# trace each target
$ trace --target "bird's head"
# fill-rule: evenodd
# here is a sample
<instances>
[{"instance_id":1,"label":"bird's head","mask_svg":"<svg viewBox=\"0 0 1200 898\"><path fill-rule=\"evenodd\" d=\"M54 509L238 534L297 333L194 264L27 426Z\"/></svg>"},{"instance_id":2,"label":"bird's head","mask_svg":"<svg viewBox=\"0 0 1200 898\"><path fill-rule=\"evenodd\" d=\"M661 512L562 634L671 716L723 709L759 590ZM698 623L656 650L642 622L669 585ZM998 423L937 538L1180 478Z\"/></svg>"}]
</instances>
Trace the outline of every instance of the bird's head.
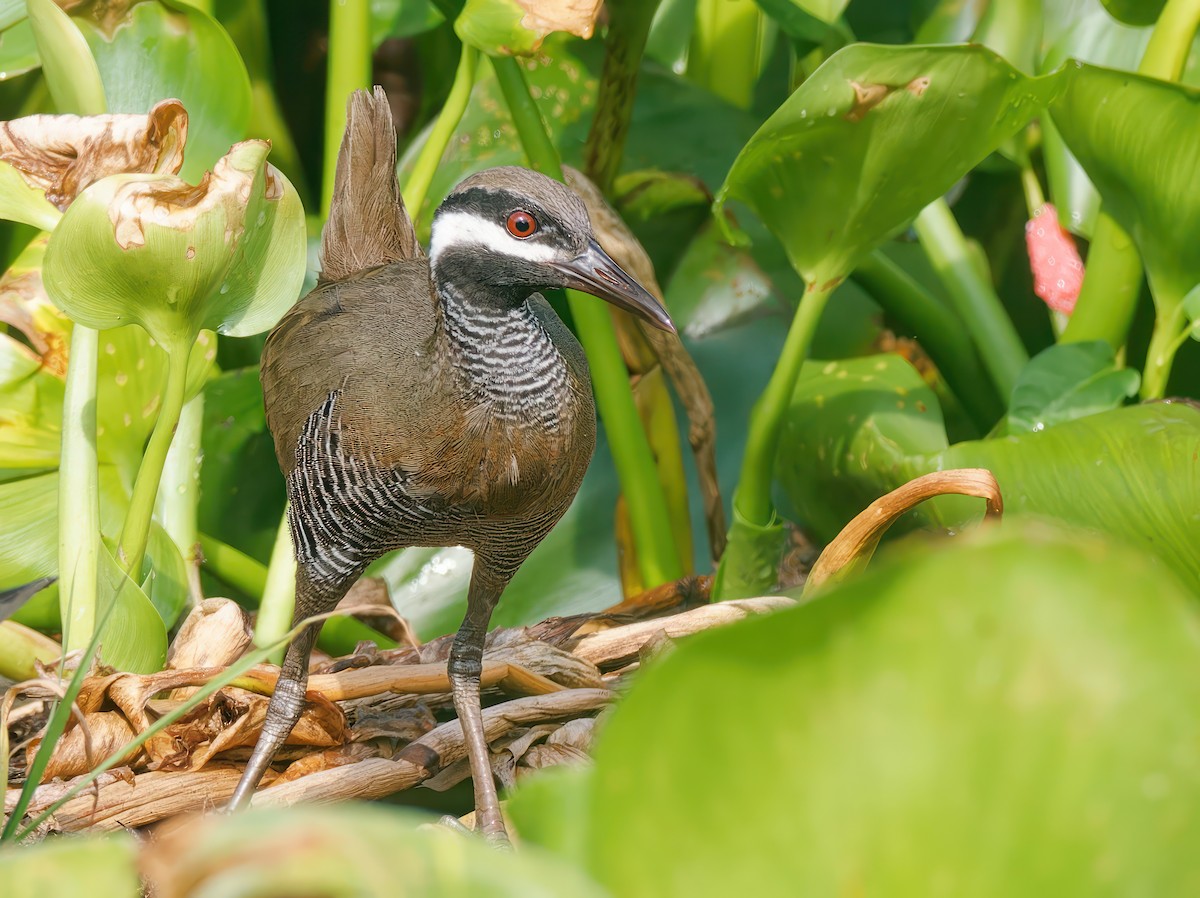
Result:
<instances>
[{"instance_id":1,"label":"bird's head","mask_svg":"<svg viewBox=\"0 0 1200 898\"><path fill-rule=\"evenodd\" d=\"M564 184L522 167L499 167L483 171L461 182L436 211L431 228L430 263L435 281L478 284L496 296L520 300L539 290L558 287L579 289L636 314L662 330L675 330L667 311L649 292L621 269L595 240L587 211L581 198Z\"/></svg>"}]
</instances>

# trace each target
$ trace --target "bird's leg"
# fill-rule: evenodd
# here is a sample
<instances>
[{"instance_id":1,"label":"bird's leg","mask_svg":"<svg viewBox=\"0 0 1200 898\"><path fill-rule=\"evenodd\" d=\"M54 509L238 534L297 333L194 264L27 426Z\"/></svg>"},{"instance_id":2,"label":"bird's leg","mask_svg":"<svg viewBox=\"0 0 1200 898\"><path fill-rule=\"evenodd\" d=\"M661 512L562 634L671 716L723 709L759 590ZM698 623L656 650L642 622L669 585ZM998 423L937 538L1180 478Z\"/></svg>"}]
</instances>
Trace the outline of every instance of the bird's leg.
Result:
<instances>
[{"instance_id":1,"label":"bird's leg","mask_svg":"<svg viewBox=\"0 0 1200 898\"><path fill-rule=\"evenodd\" d=\"M309 658L320 628L318 623L307 626L287 648L274 691L268 706L261 734L242 776L229 803L228 810L236 811L247 805L277 750L283 745L299 718L303 709L308 675Z\"/></svg>"},{"instance_id":2,"label":"bird's leg","mask_svg":"<svg viewBox=\"0 0 1200 898\"><path fill-rule=\"evenodd\" d=\"M448 666L454 705L462 726L474 785L476 828L490 842L499 846L507 846L509 842L500 809L489 758L489 750L484 731L480 700L480 681L484 641L491 614L508 578L496 576L488 563L477 555L468 593L468 611L451 647Z\"/></svg>"}]
</instances>

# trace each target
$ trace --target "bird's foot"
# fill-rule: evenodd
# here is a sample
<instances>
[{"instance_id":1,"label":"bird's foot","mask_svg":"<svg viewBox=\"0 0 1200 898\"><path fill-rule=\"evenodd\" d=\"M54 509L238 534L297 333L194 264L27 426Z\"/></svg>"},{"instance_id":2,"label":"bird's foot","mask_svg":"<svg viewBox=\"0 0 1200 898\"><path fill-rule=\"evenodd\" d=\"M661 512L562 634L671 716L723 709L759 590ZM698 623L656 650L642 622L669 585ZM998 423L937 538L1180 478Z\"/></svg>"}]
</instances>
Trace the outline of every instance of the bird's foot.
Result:
<instances>
[{"instance_id":1,"label":"bird's foot","mask_svg":"<svg viewBox=\"0 0 1200 898\"><path fill-rule=\"evenodd\" d=\"M488 845L496 850L507 851L513 851L513 845L502 822L496 827L487 827L477 832L466 825L460 820L450 815L443 815L438 822L438 826L461 835L472 837L481 836Z\"/></svg>"}]
</instances>

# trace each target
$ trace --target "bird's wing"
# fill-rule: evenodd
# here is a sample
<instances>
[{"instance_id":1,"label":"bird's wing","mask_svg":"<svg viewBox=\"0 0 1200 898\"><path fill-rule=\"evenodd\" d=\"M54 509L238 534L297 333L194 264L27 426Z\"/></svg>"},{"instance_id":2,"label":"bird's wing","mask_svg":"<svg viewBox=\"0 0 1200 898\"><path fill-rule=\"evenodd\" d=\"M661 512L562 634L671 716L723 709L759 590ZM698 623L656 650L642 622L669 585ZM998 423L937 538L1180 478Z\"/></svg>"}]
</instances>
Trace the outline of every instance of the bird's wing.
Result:
<instances>
[{"instance_id":1,"label":"bird's wing","mask_svg":"<svg viewBox=\"0 0 1200 898\"><path fill-rule=\"evenodd\" d=\"M322 282L341 280L368 269L407 259L421 258L423 254L416 237L414 226L404 206L395 175L396 153L396 135L386 93L377 85L372 94L359 90L352 93L347 106L347 123L337 161L332 203L322 242Z\"/></svg>"}]
</instances>

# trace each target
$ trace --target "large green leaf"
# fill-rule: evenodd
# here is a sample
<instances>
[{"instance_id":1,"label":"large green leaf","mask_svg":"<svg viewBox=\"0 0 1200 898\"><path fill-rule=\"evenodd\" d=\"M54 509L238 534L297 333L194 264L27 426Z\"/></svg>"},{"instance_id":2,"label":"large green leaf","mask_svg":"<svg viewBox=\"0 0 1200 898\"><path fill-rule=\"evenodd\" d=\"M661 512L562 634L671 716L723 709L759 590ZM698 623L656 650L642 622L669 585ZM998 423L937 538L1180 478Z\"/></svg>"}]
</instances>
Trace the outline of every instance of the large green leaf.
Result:
<instances>
[{"instance_id":1,"label":"large green leaf","mask_svg":"<svg viewBox=\"0 0 1200 898\"><path fill-rule=\"evenodd\" d=\"M1151 25L1156 22L1166 3L1166 0L1102 0L1105 7L1114 18L1131 25Z\"/></svg>"},{"instance_id":2,"label":"large green leaf","mask_svg":"<svg viewBox=\"0 0 1200 898\"><path fill-rule=\"evenodd\" d=\"M6 888L14 896L46 896L90 893L108 898L135 898L143 894L136 861L137 841L131 834L122 832L102 837L57 837L29 846L10 846L0 853L0 865Z\"/></svg>"},{"instance_id":3,"label":"large green leaf","mask_svg":"<svg viewBox=\"0 0 1200 898\"><path fill-rule=\"evenodd\" d=\"M186 162L180 176L193 183L228 151L231 145L247 136L251 105L250 83L245 67L229 35L209 14L178 0L135 0L125 9L94 0L72 9L73 19L86 38L99 69L110 112L144 112L160 100L173 97L182 101L190 117Z\"/></svg>"},{"instance_id":4,"label":"large green leaf","mask_svg":"<svg viewBox=\"0 0 1200 898\"><path fill-rule=\"evenodd\" d=\"M991 469L1000 484L1007 514L1044 516L1108 534L1160 557L1200 594L1200 520L1193 511L1200 506L1200 470L1195 455L1200 436L1200 411L1184 404L1155 403L1117 409L1069 421L1037 431L947 446L933 398L909 392L919 381L914 371L905 379L889 362L888 386L860 380L872 360L854 360L826 373L810 364L796 389L777 459L777 473L798 518L810 526L819 540L828 541L869 502L921 473L960 467ZM979 501L947 496L922 506L919 519L956 530L978 518L983 509Z\"/></svg>"},{"instance_id":5,"label":"large green leaf","mask_svg":"<svg viewBox=\"0 0 1200 898\"><path fill-rule=\"evenodd\" d=\"M605 894L581 872L535 849L516 853L495 851L481 841L420 824L428 820L415 814L362 803L323 807L311 805L249 812L222 819L206 817L147 851L146 863L151 880L162 894L220 895L226 898L264 898L289 895L344 896L418 895L433 898L465 898L482 895L500 898L552 898L565 895L594 898Z\"/></svg>"},{"instance_id":6,"label":"large green leaf","mask_svg":"<svg viewBox=\"0 0 1200 898\"><path fill-rule=\"evenodd\" d=\"M1102 9L1096 9L1074 22L1043 57L1041 71L1049 72L1059 68L1069 57L1118 69L1136 70L1150 36L1150 29L1129 27L1120 23ZM1043 131L1043 157L1052 200L1056 206L1060 221L1073 232L1090 238L1100 204L1099 195L1084 171L1063 141L1052 119L1046 117L1041 120Z\"/></svg>"},{"instance_id":7,"label":"large green leaf","mask_svg":"<svg viewBox=\"0 0 1200 898\"><path fill-rule=\"evenodd\" d=\"M1200 279L1200 248L1193 236L1200 231L1200 196L1194 188L1200 181L1200 145L1192 137L1200 131L1200 91L1141 76L1077 63L1062 72L1063 92L1049 105L1055 125L1100 192L1107 212L1132 236L1144 261L1156 301L1161 307L1174 308Z\"/></svg>"},{"instance_id":8,"label":"large green leaf","mask_svg":"<svg viewBox=\"0 0 1200 898\"><path fill-rule=\"evenodd\" d=\"M634 684L597 739L588 828L591 874L619 895L932 895L1013 896L1188 895L1200 890L1192 847L1200 837L1200 767L1195 761L1200 731L1200 624L1194 599L1164 570L1119 543L1037 529L966 538L898 558L802 607L701 635L681 646Z\"/></svg>"},{"instance_id":9,"label":"large green leaf","mask_svg":"<svg viewBox=\"0 0 1200 898\"><path fill-rule=\"evenodd\" d=\"M821 286L846 276L861 257L886 239L1026 123L1053 93L1054 79L1025 77L989 50L977 46L887 47L860 44L847 47L830 58L772 115L740 153L717 197L717 208L730 199L744 200L782 241L796 270L810 285Z\"/></svg>"}]
</instances>

